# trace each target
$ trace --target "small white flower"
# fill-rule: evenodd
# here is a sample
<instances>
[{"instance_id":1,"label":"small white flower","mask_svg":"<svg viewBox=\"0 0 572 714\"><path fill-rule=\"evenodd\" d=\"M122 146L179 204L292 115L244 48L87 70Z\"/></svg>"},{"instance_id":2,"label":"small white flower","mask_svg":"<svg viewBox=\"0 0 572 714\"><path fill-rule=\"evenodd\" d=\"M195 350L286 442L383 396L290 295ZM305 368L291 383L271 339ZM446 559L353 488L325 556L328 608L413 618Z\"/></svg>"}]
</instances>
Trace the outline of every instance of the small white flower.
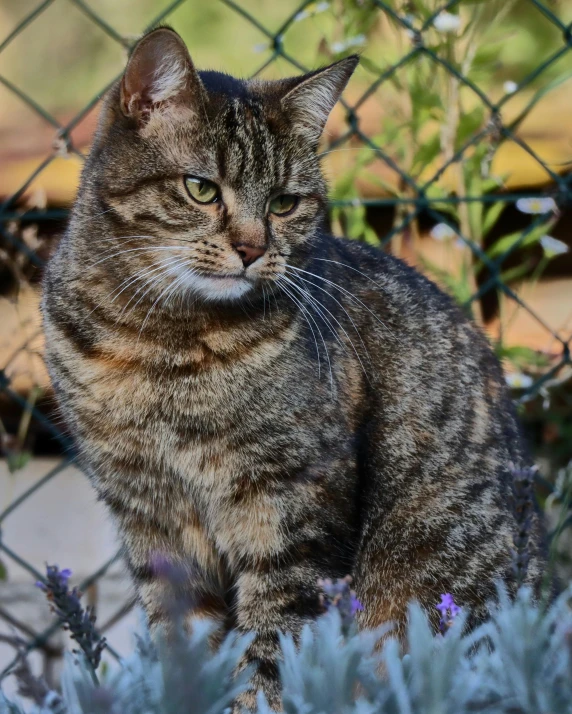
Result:
<instances>
[{"instance_id":1,"label":"small white flower","mask_svg":"<svg viewBox=\"0 0 572 714\"><path fill-rule=\"evenodd\" d=\"M503 85L504 92L507 94L511 94L515 92L518 88L518 84L511 80L507 80Z\"/></svg>"},{"instance_id":2,"label":"small white flower","mask_svg":"<svg viewBox=\"0 0 572 714\"><path fill-rule=\"evenodd\" d=\"M361 34L354 37L348 38L345 41L333 43L331 46L332 51L337 54L345 51L350 48L360 46L366 43L366 39L365 35Z\"/></svg>"},{"instance_id":3,"label":"small white flower","mask_svg":"<svg viewBox=\"0 0 572 714\"><path fill-rule=\"evenodd\" d=\"M455 32L460 27L461 19L458 15L446 12L442 12L434 19L433 23L434 27L440 32L447 33Z\"/></svg>"},{"instance_id":4,"label":"small white flower","mask_svg":"<svg viewBox=\"0 0 572 714\"><path fill-rule=\"evenodd\" d=\"M404 27L404 30L407 36L412 40L415 36L414 26L415 20L415 16L410 14L406 14L403 19L408 23L409 27Z\"/></svg>"},{"instance_id":5,"label":"small white flower","mask_svg":"<svg viewBox=\"0 0 572 714\"><path fill-rule=\"evenodd\" d=\"M547 197L539 197L537 198L522 198L517 200L516 207L520 212L528 214L542 214L550 212L550 211L557 212L557 206L553 198Z\"/></svg>"},{"instance_id":6,"label":"small white flower","mask_svg":"<svg viewBox=\"0 0 572 714\"><path fill-rule=\"evenodd\" d=\"M505 375L505 380L508 386L513 389L527 389L531 387L533 383L533 379L528 375L518 372L513 373L509 373Z\"/></svg>"},{"instance_id":7,"label":"small white flower","mask_svg":"<svg viewBox=\"0 0 572 714\"><path fill-rule=\"evenodd\" d=\"M557 255L565 254L570 250L567 244L549 235L544 235L540 240L544 252L547 257L553 257Z\"/></svg>"},{"instance_id":8,"label":"small white flower","mask_svg":"<svg viewBox=\"0 0 572 714\"><path fill-rule=\"evenodd\" d=\"M450 240L458 235L452 227L447 224L443 223L438 223L431 229L430 234L433 239L440 241L445 241Z\"/></svg>"},{"instance_id":9,"label":"small white flower","mask_svg":"<svg viewBox=\"0 0 572 714\"><path fill-rule=\"evenodd\" d=\"M323 2L311 3L302 10L295 15L294 20L296 22L298 22L322 12L326 11L330 7L330 2Z\"/></svg>"}]
</instances>

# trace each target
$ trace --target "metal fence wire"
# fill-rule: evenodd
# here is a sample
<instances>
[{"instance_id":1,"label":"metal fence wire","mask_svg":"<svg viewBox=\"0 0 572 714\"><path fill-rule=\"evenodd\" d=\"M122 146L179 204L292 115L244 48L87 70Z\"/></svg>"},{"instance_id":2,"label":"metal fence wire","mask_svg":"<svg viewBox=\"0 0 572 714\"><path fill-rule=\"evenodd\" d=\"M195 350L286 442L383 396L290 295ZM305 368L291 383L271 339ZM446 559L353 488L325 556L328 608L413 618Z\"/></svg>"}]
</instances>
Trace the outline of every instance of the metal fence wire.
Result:
<instances>
[{"instance_id":1,"label":"metal fence wire","mask_svg":"<svg viewBox=\"0 0 572 714\"><path fill-rule=\"evenodd\" d=\"M514 142L544 169L549 180L549 195L559 209L572 204L572 175L549 166L518 134L515 123L503 123L502 110L509 97L528 88L572 50L572 24L564 24L557 15L557 4L548 0L520 0L520 5L533 9L559 32L560 41L552 53L498 101L492 101L479 87L445 56L426 44L426 36L440 13L454 11L460 0L451 0L438 8L420 24L412 21L411 10L406 2L398 11L394 2L379 0L354 0L359 5L368 5L407 33L410 45L398 62L381 69L357 101L342 101L346 130L326 146L329 151L351 144L370 148L382 162L392 170L407 189L402 195L371 199L337 199L332 206L340 208L359 205L393 207L399 218L380 242L387 244L421 216L451 226L472 253L488 270L487 278L469 298L468 303L473 303L490 291L496 291L518 304L553 337L559 351L559 358L526 389L519 394L519 399L528 399L570 364L570 336L566 339L542 319L503 278L503 267L510 255L520 248L548 216L539 213L504 251L493 257L452 222L447 206L477 203L510 205L525 197L536 196L538 192L490 192L474 195L433 196L432 189L450 166L460 164L481 143L492 136L498 144L507 141ZM428 178L410 175L391 154L391 147L381 145L361 127L361 111L366 101L401 69L424 58L451 75L482 104L488 119ZM0 204L0 240L40 269L44 260L12 227L19 222L60 221L66 216L62 208L22 209L21 200L35 179L62 153L83 158L83 153L73 145L72 133L96 106L111 82L64 125L25 92L1 74L0 82L54 129L54 147L17 190ZM58 476L73 460L67 439L58 426L14 387L6 364L0 371L0 392L20 410L28 410L31 417L61 443L64 456L62 461L10 504L0 515L0 525L36 492ZM309 70L285 49L284 39L299 19L317 4L312 0L303 2L285 18L277 30L271 31L263 23L264 18L255 17L233 0L212 0L222 4L256 27L267 42L267 55L256 75L279 59L285 60L295 73ZM20 650L0 678L9 673L23 652L38 650L48 654L51 636L57 628L57 623L38 633L0 608L0 616L18 631ZM133 36L124 37L84 0L66 0L122 47L128 49L134 44ZM0 44L0 54L32 23L41 23L45 12L57 0L44 0L18 24ZM44 575L18 554L18 543L8 543L2 538L0 529L0 552L30 573L35 581ZM173 0L145 29L169 22L170 15L183 4L193 5L193 0ZM118 558L119 553L79 586L84 589L99 579Z\"/></svg>"}]
</instances>

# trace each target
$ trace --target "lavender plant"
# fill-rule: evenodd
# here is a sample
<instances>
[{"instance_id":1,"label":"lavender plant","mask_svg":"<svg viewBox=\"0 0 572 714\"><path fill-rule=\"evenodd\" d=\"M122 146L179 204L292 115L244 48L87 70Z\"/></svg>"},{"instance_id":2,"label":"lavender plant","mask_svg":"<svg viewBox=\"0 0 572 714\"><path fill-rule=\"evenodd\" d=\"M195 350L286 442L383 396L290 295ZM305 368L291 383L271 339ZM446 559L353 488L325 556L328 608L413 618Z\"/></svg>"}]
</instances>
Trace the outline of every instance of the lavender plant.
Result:
<instances>
[{"instance_id":1,"label":"lavender plant","mask_svg":"<svg viewBox=\"0 0 572 714\"><path fill-rule=\"evenodd\" d=\"M95 627L96 616L93 608L83 608L80 602L82 594L77 587L69 590L69 579L73 573L68 569L60 570L57 565L48 565L46 569L46 577L44 581L39 581L35 584L45 592L53 611L62 626L78 644L89 668L94 682L97 683L96 671L101 661L101 655L106 643L105 639L100 636Z\"/></svg>"},{"instance_id":2,"label":"lavender plant","mask_svg":"<svg viewBox=\"0 0 572 714\"><path fill-rule=\"evenodd\" d=\"M514 600L501 588L489 622L472 633L464 629L468 613L459 609L451 594L444 594L436 606L441 613L444 634L434 632L425 613L416 603L410 606L405 649L387 627L376 632L348 633L341 604L347 596L350 583L346 580L325 584L333 596L327 613L312 626L306 626L298 644L288 635L281 637L282 661L280 665L284 714L563 714L572 714L572 587L548 608L538 606L528 588L521 588ZM178 634L176 646L163 640L152 645L147 635L139 637L136 652L96 683L91 677L87 657L68 655L65 662L61 695L41 689L27 673L28 688L20 687L21 694L34 700L29 708L21 699L9 699L0 693L0 714L227 714L235 696L247 686L248 671L233 675L251 638L231 633L216 652L210 648L211 624L196 620L191 637ZM260 697L256 714L272 714L267 703Z\"/></svg>"},{"instance_id":3,"label":"lavender plant","mask_svg":"<svg viewBox=\"0 0 572 714\"><path fill-rule=\"evenodd\" d=\"M338 611L344 634L348 635L354 622L355 614L364 608L351 587L352 579L350 575L335 581L328 579L322 579L318 581L321 591L320 599L325 612L331 612L334 608Z\"/></svg>"}]
</instances>

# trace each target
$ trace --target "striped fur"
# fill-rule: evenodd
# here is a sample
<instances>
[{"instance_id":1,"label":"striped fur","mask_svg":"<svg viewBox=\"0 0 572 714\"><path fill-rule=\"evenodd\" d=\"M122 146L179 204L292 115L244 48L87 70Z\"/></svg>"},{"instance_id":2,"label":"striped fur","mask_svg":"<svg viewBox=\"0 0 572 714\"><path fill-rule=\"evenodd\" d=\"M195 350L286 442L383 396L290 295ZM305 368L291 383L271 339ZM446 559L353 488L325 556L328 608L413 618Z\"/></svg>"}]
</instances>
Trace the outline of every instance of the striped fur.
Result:
<instances>
[{"instance_id":1,"label":"striped fur","mask_svg":"<svg viewBox=\"0 0 572 714\"><path fill-rule=\"evenodd\" d=\"M304 78L276 82L242 81L212 72L196 72L178 36L166 28L145 37L130 60L124 80L108 94L68 230L46 272L44 309L48 364L59 401L91 481L117 521L129 566L152 625L164 621L165 584L149 566L155 553L164 553L184 568L189 605L193 613L218 619L223 627L257 632L247 658L257 664L252 690L241 702L252 707L255 689L262 688L277 706L276 653L278 630L297 631L319 612L317 578L352 575L363 609L359 625L369 628L391 619L403 626L407 601L414 597L430 610L445 591L481 615L497 578L510 582L510 547L514 525L508 464L524 460L520 435L499 366L482 334L437 287L400 261L364 245L334 238L325 232L326 192L316 153L317 137L327 114L355 66L354 58ZM199 206L185 193L184 175L206 177L221 187L221 202ZM300 196L298 207L287 217L268 215L268 200L279 192ZM267 246L266 253L245 270L233 245L238 240ZM539 574L539 525L535 521L530 578Z\"/></svg>"}]
</instances>

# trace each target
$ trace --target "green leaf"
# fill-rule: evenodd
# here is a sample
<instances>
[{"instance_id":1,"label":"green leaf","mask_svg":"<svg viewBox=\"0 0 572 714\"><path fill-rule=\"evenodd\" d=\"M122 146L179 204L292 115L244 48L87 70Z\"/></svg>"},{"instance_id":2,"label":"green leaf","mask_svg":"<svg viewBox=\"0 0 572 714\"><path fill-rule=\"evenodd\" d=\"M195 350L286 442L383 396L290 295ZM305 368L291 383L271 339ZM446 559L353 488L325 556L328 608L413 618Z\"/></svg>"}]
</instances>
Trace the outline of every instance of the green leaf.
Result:
<instances>
[{"instance_id":1,"label":"green leaf","mask_svg":"<svg viewBox=\"0 0 572 714\"><path fill-rule=\"evenodd\" d=\"M521 247L528 247L537 243L548 231L554 225L554 221L548 221L529 231L522 241L521 239L526 230L518 231L498 239L486 252L488 256L492 258L500 256L511 249L515 244L519 243Z\"/></svg>"},{"instance_id":2,"label":"green leaf","mask_svg":"<svg viewBox=\"0 0 572 714\"><path fill-rule=\"evenodd\" d=\"M10 453L7 457L7 463L9 471L12 474L21 469L25 467L32 457L31 453L27 451L19 451Z\"/></svg>"},{"instance_id":3,"label":"green leaf","mask_svg":"<svg viewBox=\"0 0 572 714\"><path fill-rule=\"evenodd\" d=\"M548 356L531 348L524 346L499 346L497 353L500 360L505 359L522 371L530 367L535 367L542 368L547 367L550 363Z\"/></svg>"},{"instance_id":4,"label":"green leaf","mask_svg":"<svg viewBox=\"0 0 572 714\"><path fill-rule=\"evenodd\" d=\"M467 211L470 230L471 234L470 237L476 242L480 243L482 238L482 221L484 208L482 202L474 201L467 204ZM482 194L481 178L479 173L474 173L471 177L468 183L468 188L470 196L478 196Z\"/></svg>"},{"instance_id":5,"label":"green leaf","mask_svg":"<svg viewBox=\"0 0 572 714\"><path fill-rule=\"evenodd\" d=\"M489 209L485 213L482 229L483 236L486 236L494 226L500 217L506 206L506 205L503 201L499 201L492 204Z\"/></svg>"},{"instance_id":6,"label":"green leaf","mask_svg":"<svg viewBox=\"0 0 572 714\"><path fill-rule=\"evenodd\" d=\"M534 267L534 261L529 260L525 260L522 264L513 268L501 272L499 277L502 282L508 283L523 279Z\"/></svg>"},{"instance_id":7,"label":"green leaf","mask_svg":"<svg viewBox=\"0 0 572 714\"><path fill-rule=\"evenodd\" d=\"M439 154L441 149L440 136L437 131L432 137L422 143L414 155L412 163L412 166L420 169L421 170L431 163Z\"/></svg>"},{"instance_id":8,"label":"green leaf","mask_svg":"<svg viewBox=\"0 0 572 714\"><path fill-rule=\"evenodd\" d=\"M461 116L459 120L455 145L455 148L458 149L483 126L484 120L484 107L481 105L477 105L473 110Z\"/></svg>"}]
</instances>

